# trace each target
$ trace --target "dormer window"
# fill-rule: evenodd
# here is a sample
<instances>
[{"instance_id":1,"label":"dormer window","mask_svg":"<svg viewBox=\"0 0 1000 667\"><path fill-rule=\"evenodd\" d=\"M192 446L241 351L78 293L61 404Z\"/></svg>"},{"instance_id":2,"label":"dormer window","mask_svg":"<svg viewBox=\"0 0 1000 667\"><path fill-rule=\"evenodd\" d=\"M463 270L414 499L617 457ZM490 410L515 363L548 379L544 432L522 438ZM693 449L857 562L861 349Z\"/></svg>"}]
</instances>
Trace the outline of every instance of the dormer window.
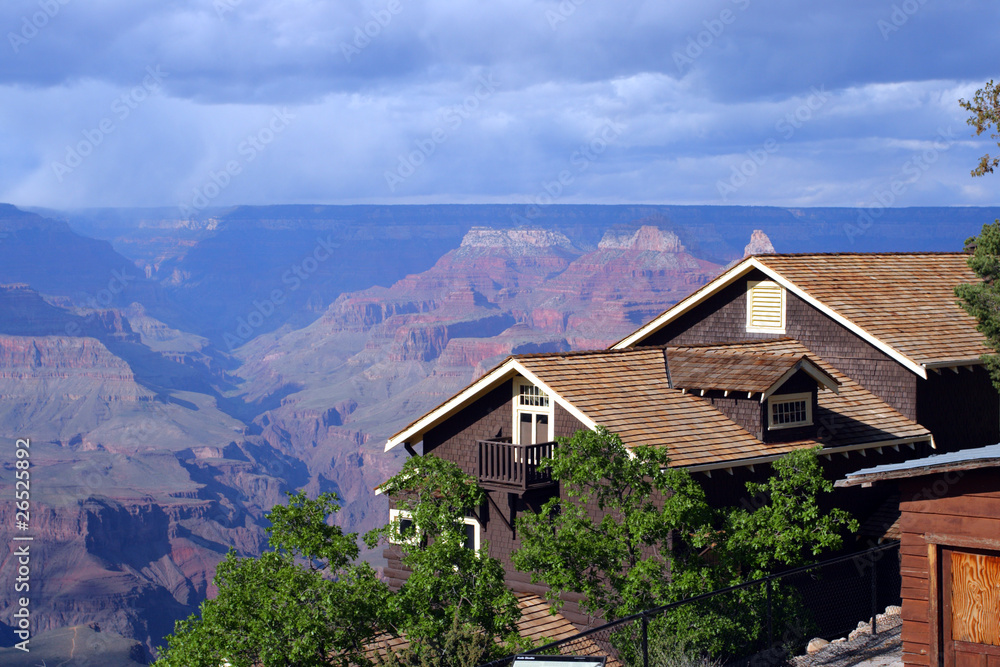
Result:
<instances>
[{"instance_id":1,"label":"dormer window","mask_svg":"<svg viewBox=\"0 0 1000 667\"><path fill-rule=\"evenodd\" d=\"M768 430L775 430L812 425L813 421L812 414L812 393L799 393L795 394L772 395L768 399Z\"/></svg>"},{"instance_id":2,"label":"dormer window","mask_svg":"<svg viewBox=\"0 0 1000 667\"><path fill-rule=\"evenodd\" d=\"M775 282L766 280L762 281L748 281L747 296L747 315L746 332L775 333L785 333L785 289Z\"/></svg>"}]
</instances>

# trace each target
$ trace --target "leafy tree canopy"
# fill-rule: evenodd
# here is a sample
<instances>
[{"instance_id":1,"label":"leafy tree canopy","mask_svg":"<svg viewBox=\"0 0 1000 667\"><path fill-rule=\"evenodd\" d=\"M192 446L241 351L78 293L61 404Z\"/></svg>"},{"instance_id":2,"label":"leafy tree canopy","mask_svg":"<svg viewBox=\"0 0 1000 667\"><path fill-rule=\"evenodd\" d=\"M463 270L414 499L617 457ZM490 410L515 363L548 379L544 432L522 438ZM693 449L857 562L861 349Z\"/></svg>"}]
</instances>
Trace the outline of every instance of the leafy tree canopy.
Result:
<instances>
[{"instance_id":1,"label":"leafy tree canopy","mask_svg":"<svg viewBox=\"0 0 1000 667\"><path fill-rule=\"evenodd\" d=\"M521 648L516 626L520 613L515 595L505 586L503 566L496 559L488 557L485 544L479 551L467 548L465 517L471 512L478 512L485 501L485 493L474 478L465 474L456 464L430 455L408 459L401 471L383 485L383 489L404 513L388 525L365 536L371 547L380 542L402 543L403 562L412 572L397 593L389 597L385 618L393 634L407 637L414 655L447 655L449 642L457 635L472 633L482 635L485 658L501 657ZM403 530L401 517L410 523L412 530Z\"/></svg>"},{"instance_id":2,"label":"leafy tree canopy","mask_svg":"<svg viewBox=\"0 0 1000 667\"><path fill-rule=\"evenodd\" d=\"M959 104L973 115L966 122L975 128L977 136L988 130L993 130L990 136L994 140L1000 138L1000 86L996 86L992 79L981 89L977 90L971 101L960 99ZM987 173L993 173L994 169L1000 162L1000 156L985 154L980 160L977 166L971 172L973 176L981 176Z\"/></svg>"},{"instance_id":3,"label":"leafy tree canopy","mask_svg":"<svg viewBox=\"0 0 1000 667\"><path fill-rule=\"evenodd\" d=\"M576 592L584 595L583 606L591 613L610 620L649 608L670 597L669 571L685 556L671 548L671 532L682 532L694 548L705 547L713 537L711 514L700 486L683 470L667 468L668 460L663 450L638 448L631 457L618 436L599 426L596 430L579 430L570 440L561 442L549 466L566 496L549 499L537 514L527 513L518 518L517 528L522 547L512 555L516 567L549 586L548 600L558 609L561 592ZM587 507L600 509L604 517L597 522L592 519Z\"/></svg>"},{"instance_id":4,"label":"leafy tree canopy","mask_svg":"<svg viewBox=\"0 0 1000 667\"><path fill-rule=\"evenodd\" d=\"M550 465L554 477L560 481L564 496L550 499L537 515L527 514L517 520L522 547L514 554L514 565L550 587L549 599L556 607L563 592L582 594L581 606L590 613L611 620L660 605L757 578L783 567L810 563L822 550L840 547L842 530L858 528L844 510L820 511L817 497L832 490L832 483L823 479L815 450L799 450L775 462L773 476L763 483L748 484L748 492L761 500L756 510L738 508L712 509L706 501L703 490L685 469L668 467L669 460L664 451L640 447L628 452L618 436L600 427L594 431L580 431L559 446ZM763 590L742 592L738 604L686 606L663 621L666 632L692 648L717 655L764 632L755 610L742 616L734 611L761 608L749 598L762 595ZM589 517L587 506L601 509L599 521Z\"/></svg>"},{"instance_id":5,"label":"leafy tree canopy","mask_svg":"<svg viewBox=\"0 0 1000 667\"><path fill-rule=\"evenodd\" d=\"M256 558L240 558L232 550L218 567L215 578L218 596L201 604L201 614L179 622L156 664L161 667L218 667L227 662L234 667L268 666L308 666L364 664L366 645L379 631L380 612L390 591L367 563L354 564L359 552L355 534L344 534L339 527L327 524L328 517L339 509L334 494L323 494L311 501L302 493L290 496L289 504L271 509L270 545L274 550Z\"/></svg>"},{"instance_id":6,"label":"leafy tree canopy","mask_svg":"<svg viewBox=\"0 0 1000 667\"><path fill-rule=\"evenodd\" d=\"M364 536L370 547L387 541L404 543L404 562L413 572L399 591L391 591L367 563L358 562L357 534L346 534L330 520L338 508L334 494L323 494L311 501L302 493L291 495L289 503L271 510L270 546L275 549L256 558L240 558L232 551L216 570L217 597L202 603L201 612L179 623L156 664L161 667L218 667L228 662L233 667L384 665L434 667L471 667L490 658L515 652L524 646L517 638L516 623L520 614L515 596L505 587L502 566L496 560L466 548L464 515L484 502L483 490L453 463L428 456L408 460L402 471L382 487L411 517L416 532L402 531L399 519ZM388 651L393 639L406 638L407 647Z\"/></svg>"},{"instance_id":7,"label":"leafy tree canopy","mask_svg":"<svg viewBox=\"0 0 1000 667\"><path fill-rule=\"evenodd\" d=\"M968 261L970 267L983 282L975 284L963 284L955 287L955 293L965 311L978 320L978 329L986 337L988 345L995 350L1000 350L1000 283L996 280L1000 274L1000 220L983 226L980 235L966 240L966 247L974 250ZM966 122L976 128L977 136L992 128L991 139L1000 139L1000 88L991 80L981 89L976 91L972 101L960 100L959 104L973 115ZM989 372L995 387L1000 391L1000 355L990 354L981 358ZM972 176L981 176L992 172L1000 162L1000 156L987 154L982 157L976 168L972 170Z\"/></svg>"}]
</instances>

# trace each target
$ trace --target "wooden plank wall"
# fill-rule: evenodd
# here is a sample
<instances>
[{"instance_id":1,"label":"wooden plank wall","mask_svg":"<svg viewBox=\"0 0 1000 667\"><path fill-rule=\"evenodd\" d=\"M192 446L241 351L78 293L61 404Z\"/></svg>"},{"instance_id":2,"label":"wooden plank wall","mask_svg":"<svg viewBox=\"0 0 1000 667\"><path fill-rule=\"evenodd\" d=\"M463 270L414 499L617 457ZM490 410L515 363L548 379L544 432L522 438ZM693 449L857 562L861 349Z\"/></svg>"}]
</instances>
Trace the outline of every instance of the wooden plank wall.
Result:
<instances>
[{"instance_id":1,"label":"wooden plank wall","mask_svg":"<svg viewBox=\"0 0 1000 667\"><path fill-rule=\"evenodd\" d=\"M938 666L938 593L936 579L938 545L987 549L1000 549L1000 470L994 468L923 476L900 482L901 531L902 616L904 623L902 632L904 665Z\"/></svg>"}]
</instances>

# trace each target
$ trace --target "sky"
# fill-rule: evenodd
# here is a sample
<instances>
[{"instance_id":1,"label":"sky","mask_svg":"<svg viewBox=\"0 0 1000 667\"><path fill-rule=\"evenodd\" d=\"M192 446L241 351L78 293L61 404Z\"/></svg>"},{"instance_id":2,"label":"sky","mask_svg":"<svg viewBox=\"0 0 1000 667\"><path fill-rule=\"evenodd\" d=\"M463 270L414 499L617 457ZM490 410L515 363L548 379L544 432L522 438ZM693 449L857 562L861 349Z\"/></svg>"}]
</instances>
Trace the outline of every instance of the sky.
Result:
<instances>
[{"instance_id":1,"label":"sky","mask_svg":"<svg viewBox=\"0 0 1000 667\"><path fill-rule=\"evenodd\" d=\"M974 135L959 104L994 76L1000 57L1000 4L992 0L687 1L495 0L4 0L0 9L0 202L67 209L98 206L174 206L187 215L215 205L299 203L628 203L811 206L936 206L999 205L997 176L973 179L968 172L996 144Z\"/></svg>"}]
</instances>

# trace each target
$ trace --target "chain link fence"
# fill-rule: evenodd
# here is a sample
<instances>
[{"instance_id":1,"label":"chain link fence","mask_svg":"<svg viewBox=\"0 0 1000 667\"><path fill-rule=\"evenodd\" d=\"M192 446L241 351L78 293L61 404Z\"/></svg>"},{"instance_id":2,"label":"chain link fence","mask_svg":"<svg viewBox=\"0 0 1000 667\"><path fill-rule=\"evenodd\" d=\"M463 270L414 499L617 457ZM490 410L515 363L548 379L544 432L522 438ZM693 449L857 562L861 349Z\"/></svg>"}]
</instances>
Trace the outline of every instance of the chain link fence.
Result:
<instances>
[{"instance_id":1,"label":"chain link fence","mask_svg":"<svg viewBox=\"0 0 1000 667\"><path fill-rule=\"evenodd\" d=\"M801 653L812 638L819 637L829 640L848 635L861 622L872 622L881 609L900 603L899 542L892 542L860 552L809 565L655 608L525 652L529 655L609 656L607 667L680 667L688 662L689 654L703 652L707 646L716 658L704 661L706 665L726 664L735 667L765 667L784 663L790 655ZM486 663L480 667L508 667L514 656Z\"/></svg>"}]
</instances>

